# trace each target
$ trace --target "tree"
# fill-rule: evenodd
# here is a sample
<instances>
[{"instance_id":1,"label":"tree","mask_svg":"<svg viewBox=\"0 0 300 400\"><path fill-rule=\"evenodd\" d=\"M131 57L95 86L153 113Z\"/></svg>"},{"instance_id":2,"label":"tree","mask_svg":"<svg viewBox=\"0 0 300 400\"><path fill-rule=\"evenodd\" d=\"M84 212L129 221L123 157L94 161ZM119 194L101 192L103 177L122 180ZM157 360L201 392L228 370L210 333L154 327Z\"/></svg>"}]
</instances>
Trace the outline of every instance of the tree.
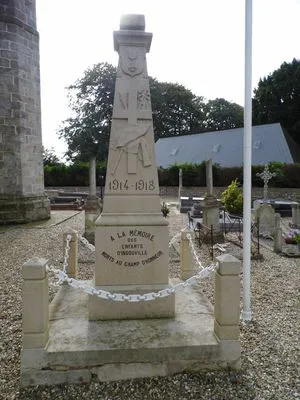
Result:
<instances>
[{"instance_id":1,"label":"tree","mask_svg":"<svg viewBox=\"0 0 300 400\"><path fill-rule=\"evenodd\" d=\"M107 63L99 63L88 69L84 73L83 77L68 87L69 95L70 107L73 112L73 116L63 122L63 125L58 134L67 141L68 149L66 156L73 161L80 160L87 161L94 157L101 161L107 158L113 103L113 99L115 86L116 68Z\"/></svg>"},{"instance_id":2,"label":"tree","mask_svg":"<svg viewBox=\"0 0 300 400\"><path fill-rule=\"evenodd\" d=\"M212 131L217 130L223 130L237 128L243 126L243 107L235 103L229 102L223 98L217 98L214 100L208 100L206 107L207 112L206 117L206 130Z\"/></svg>"},{"instance_id":3,"label":"tree","mask_svg":"<svg viewBox=\"0 0 300 400\"><path fill-rule=\"evenodd\" d=\"M259 124L280 122L285 129L289 132L296 142L300 144L300 60L293 59L291 63L284 62L277 70L260 80L257 87L254 91L253 108L253 120L254 124Z\"/></svg>"},{"instance_id":4,"label":"tree","mask_svg":"<svg viewBox=\"0 0 300 400\"><path fill-rule=\"evenodd\" d=\"M114 96L116 73L116 68L107 63L99 63L85 71L83 77L79 79L72 85L68 87L70 105L73 115L64 122L58 133L60 137L65 139L68 145L67 157L73 161L88 161L96 156L98 161L103 161L107 159ZM208 129L213 130L226 129L241 126L240 117L242 113L242 107L222 99L213 100L205 103L203 97L197 96L180 84L161 82L150 77L149 79L152 105L155 140L163 137L197 133Z\"/></svg>"},{"instance_id":5,"label":"tree","mask_svg":"<svg viewBox=\"0 0 300 400\"><path fill-rule=\"evenodd\" d=\"M48 148L43 148L43 164L46 165L53 166L60 165L61 163L55 152L54 148L46 149Z\"/></svg>"},{"instance_id":6,"label":"tree","mask_svg":"<svg viewBox=\"0 0 300 400\"><path fill-rule=\"evenodd\" d=\"M152 107L154 131L156 140L160 138L185 134L198 133L204 130L205 104L202 97L195 96L192 92L181 85L177 84L157 81L156 79L150 78L150 87Z\"/></svg>"}]
</instances>

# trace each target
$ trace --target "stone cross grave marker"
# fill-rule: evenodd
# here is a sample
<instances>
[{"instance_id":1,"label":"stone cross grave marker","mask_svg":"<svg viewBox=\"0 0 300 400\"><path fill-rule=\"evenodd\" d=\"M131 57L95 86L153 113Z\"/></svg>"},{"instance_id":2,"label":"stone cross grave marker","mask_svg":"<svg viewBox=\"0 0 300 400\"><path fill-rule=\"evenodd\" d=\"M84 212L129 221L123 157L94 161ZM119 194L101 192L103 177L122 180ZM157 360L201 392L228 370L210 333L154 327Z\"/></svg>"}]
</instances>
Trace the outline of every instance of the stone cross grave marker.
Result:
<instances>
[{"instance_id":1,"label":"stone cross grave marker","mask_svg":"<svg viewBox=\"0 0 300 400\"><path fill-rule=\"evenodd\" d=\"M143 15L126 15L121 18L120 30L114 33L114 48L119 54L113 110L103 211L96 223L95 245L96 249L95 286L116 293L136 294L156 291L169 287L168 270L169 257L168 242L168 224L161 212L157 169L154 150L154 136L148 74L147 75L146 54L150 49L152 34L145 32L145 20ZM172 317L174 313L174 295L152 301L132 303L107 301L91 296L89 300L89 314L91 320L106 319Z\"/></svg>"},{"instance_id":2,"label":"stone cross grave marker","mask_svg":"<svg viewBox=\"0 0 300 400\"><path fill-rule=\"evenodd\" d=\"M267 201L268 183L271 179L277 175L276 173L273 173L269 171L269 169L268 164L265 164L265 167L262 173L258 173L255 175L259 177L263 180L264 184L264 195L263 200L265 204Z\"/></svg>"}]
</instances>

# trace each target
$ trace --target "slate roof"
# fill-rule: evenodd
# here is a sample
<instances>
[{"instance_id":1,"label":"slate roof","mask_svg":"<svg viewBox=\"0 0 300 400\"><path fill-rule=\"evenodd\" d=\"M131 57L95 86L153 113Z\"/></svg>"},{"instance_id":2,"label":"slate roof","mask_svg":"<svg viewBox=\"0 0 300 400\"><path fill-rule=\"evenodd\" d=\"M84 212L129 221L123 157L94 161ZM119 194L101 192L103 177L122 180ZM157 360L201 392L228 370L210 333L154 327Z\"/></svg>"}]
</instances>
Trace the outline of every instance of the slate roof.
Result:
<instances>
[{"instance_id":1,"label":"slate roof","mask_svg":"<svg viewBox=\"0 0 300 400\"><path fill-rule=\"evenodd\" d=\"M156 142L155 146L157 165L165 168L175 163L200 163L211 158L213 162L225 167L240 166L243 164L243 140L244 128L238 128L229 130L208 132L190 135L179 136L160 139ZM288 163L293 163L299 161L295 159L295 151L291 152L290 148L299 146L289 137L288 142L286 137L288 134L283 132L282 126L278 123L261 125L252 127L252 164L256 165L268 163L272 161L278 161Z\"/></svg>"}]
</instances>

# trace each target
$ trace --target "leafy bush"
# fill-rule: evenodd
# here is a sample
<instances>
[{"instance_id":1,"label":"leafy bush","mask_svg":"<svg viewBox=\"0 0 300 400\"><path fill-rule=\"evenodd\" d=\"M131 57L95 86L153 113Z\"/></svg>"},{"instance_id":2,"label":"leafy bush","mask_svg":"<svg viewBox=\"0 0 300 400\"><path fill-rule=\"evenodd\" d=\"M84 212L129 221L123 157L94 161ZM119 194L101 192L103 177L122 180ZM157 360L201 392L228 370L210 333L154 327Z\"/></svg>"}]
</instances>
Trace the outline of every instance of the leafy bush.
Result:
<instances>
[{"instance_id":1,"label":"leafy bush","mask_svg":"<svg viewBox=\"0 0 300 400\"><path fill-rule=\"evenodd\" d=\"M231 214L238 215L242 215L243 211L243 197L241 188L239 188L237 179L235 179L227 188L222 194L221 196L221 200L223 203L227 212Z\"/></svg>"}]
</instances>

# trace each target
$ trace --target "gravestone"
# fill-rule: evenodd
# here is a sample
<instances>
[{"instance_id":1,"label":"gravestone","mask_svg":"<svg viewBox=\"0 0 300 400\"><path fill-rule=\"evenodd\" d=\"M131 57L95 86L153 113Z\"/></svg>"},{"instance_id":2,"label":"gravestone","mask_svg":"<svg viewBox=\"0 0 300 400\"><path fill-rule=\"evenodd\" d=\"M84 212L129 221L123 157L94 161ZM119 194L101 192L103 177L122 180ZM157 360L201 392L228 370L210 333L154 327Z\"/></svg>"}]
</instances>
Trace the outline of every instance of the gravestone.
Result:
<instances>
[{"instance_id":1,"label":"gravestone","mask_svg":"<svg viewBox=\"0 0 300 400\"><path fill-rule=\"evenodd\" d=\"M192 205L190 211L190 215L191 213L192 218L201 218L203 214L202 211L203 204L202 203L204 199L205 198L199 197L192 197Z\"/></svg>"},{"instance_id":2,"label":"gravestone","mask_svg":"<svg viewBox=\"0 0 300 400\"><path fill-rule=\"evenodd\" d=\"M30 1L24 0L0 0L0 137L0 224L21 223L37 220L49 219L50 215L50 202L46 197L44 191L43 159L42 154L40 91L39 51L39 37L36 27L36 21L35 0Z\"/></svg>"},{"instance_id":3,"label":"gravestone","mask_svg":"<svg viewBox=\"0 0 300 400\"><path fill-rule=\"evenodd\" d=\"M254 212L255 214L255 222L259 223L259 231L261 235L265 235L274 236L276 227L275 218L275 212L273 208L268 204L262 204L256 208Z\"/></svg>"},{"instance_id":4,"label":"gravestone","mask_svg":"<svg viewBox=\"0 0 300 400\"><path fill-rule=\"evenodd\" d=\"M168 224L161 211L157 170L154 149L154 139L149 82L146 63L146 54L150 49L152 34L145 32L145 20L143 15L127 15L122 17L119 31L114 32L114 48L119 54L109 149L103 210L96 222L95 243L96 251L95 286L111 292L138 293L154 292L169 287L168 272L169 255L168 244ZM153 318L174 316L175 299L174 295L148 302L113 302L89 296L89 316L90 320Z\"/></svg>"}]
</instances>

